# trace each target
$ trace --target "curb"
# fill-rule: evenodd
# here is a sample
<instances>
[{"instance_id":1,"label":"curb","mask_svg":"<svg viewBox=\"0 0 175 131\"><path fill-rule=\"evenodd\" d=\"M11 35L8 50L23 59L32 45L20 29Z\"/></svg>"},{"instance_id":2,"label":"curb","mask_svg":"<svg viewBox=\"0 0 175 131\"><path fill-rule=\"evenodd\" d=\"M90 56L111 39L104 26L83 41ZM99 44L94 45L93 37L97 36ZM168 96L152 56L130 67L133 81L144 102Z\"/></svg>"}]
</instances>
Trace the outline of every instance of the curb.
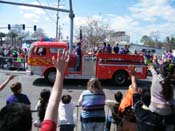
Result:
<instances>
[{"instance_id":1,"label":"curb","mask_svg":"<svg viewBox=\"0 0 175 131\"><path fill-rule=\"evenodd\" d=\"M11 70L0 69L0 73L3 73L8 75L9 74L26 74L26 71L23 71Z\"/></svg>"}]
</instances>

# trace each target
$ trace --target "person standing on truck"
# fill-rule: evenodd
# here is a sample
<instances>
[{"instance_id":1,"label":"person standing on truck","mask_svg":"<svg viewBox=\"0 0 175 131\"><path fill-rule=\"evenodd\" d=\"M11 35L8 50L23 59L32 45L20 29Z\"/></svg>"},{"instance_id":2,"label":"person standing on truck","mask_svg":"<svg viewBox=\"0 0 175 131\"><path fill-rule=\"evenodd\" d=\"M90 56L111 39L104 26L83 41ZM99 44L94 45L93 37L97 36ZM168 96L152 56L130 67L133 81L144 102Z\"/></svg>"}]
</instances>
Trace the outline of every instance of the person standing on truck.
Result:
<instances>
[{"instance_id":1,"label":"person standing on truck","mask_svg":"<svg viewBox=\"0 0 175 131\"><path fill-rule=\"evenodd\" d=\"M107 50L110 55L112 52L112 46L111 48L110 44L107 45Z\"/></svg>"},{"instance_id":2,"label":"person standing on truck","mask_svg":"<svg viewBox=\"0 0 175 131\"><path fill-rule=\"evenodd\" d=\"M124 48L124 54L128 54L130 52L129 49L129 45L125 45Z\"/></svg>"},{"instance_id":3,"label":"person standing on truck","mask_svg":"<svg viewBox=\"0 0 175 131\"><path fill-rule=\"evenodd\" d=\"M75 69L76 71L80 71L81 59L81 42L79 42L78 41L77 46L75 50L76 62Z\"/></svg>"},{"instance_id":4,"label":"person standing on truck","mask_svg":"<svg viewBox=\"0 0 175 131\"><path fill-rule=\"evenodd\" d=\"M116 53L114 54L118 54L119 50L118 42L113 48L113 51Z\"/></svg>"},{"instance_id":5,"label":"person standing on truck","mask_svg":"<svg viewBox=\"0 0 175 131\"><path fill-rule=\"evenodd\" d=\"M106 43L107 42L103 42L103 46L101 54L102 53L108 53L108 51Z\"/></svg>"}]
</instances>

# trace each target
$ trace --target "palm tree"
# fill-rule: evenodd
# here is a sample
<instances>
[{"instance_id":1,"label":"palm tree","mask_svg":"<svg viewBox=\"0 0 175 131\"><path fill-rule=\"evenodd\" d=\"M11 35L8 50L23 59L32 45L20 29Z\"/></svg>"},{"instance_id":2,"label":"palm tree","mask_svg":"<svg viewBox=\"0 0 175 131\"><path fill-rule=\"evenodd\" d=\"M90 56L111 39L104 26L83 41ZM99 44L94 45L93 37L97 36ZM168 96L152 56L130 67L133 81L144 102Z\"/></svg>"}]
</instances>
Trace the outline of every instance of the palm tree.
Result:
<instances>
[{"instance_id":1,"label":"palm tree","mask_svg":"<svg viewBox=\"0 0 175 131\"><path fill-rule=\"evenodd\" d=\"M7 34L7 38L8 36L11 40L12 46L14 45L14 41L18 35L16 32L12 31L11 31Z\"/></svg>"}]
</instances>

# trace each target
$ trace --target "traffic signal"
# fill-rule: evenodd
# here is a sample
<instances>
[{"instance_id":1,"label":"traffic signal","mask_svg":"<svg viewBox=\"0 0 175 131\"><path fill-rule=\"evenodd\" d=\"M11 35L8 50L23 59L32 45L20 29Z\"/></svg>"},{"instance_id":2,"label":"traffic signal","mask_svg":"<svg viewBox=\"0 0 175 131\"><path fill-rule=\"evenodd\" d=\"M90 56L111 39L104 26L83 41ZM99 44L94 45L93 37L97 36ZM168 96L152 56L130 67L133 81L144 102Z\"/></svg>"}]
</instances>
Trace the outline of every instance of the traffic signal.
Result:
<instances>
[{"instance_id":1,"label":"traffic signal","mask_svg":"<svg viewBox=\"0 0 175 131\"><path fill-rule=\"evenodd\" d=\"M37 26L35 24L34 26L34 31L38 30L37 29Z\"/></svg>"},{"instance_id":2,"label":"traffic signal","mask_svg":"<svg viewBox=\"0 0 175 131\"><path fill-rule=\"evenodd\" d=\"M22 29L25 30L25 24L22 24Z\"/></svg>"},{"instance_id":3,"label":"traffic signal","mask_svg":"<svg viewBox=\"0 0 175 131\"><path fill-rule=\"evenodd\" d=\"M8 30L11 30L11 26L12 25L8 24Z\"/></svg>"}]
</instances>

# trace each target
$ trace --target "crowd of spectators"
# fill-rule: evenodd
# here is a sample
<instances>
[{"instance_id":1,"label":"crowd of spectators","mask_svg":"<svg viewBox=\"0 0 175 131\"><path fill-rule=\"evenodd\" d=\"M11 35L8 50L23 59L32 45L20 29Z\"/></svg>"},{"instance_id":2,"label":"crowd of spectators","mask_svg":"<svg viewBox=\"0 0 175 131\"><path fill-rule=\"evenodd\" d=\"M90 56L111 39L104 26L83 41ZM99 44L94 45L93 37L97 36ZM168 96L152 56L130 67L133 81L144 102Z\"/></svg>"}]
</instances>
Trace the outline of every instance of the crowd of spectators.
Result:
<instances>
[{"instance_id":1,"label":"crowd of spectators","mask_svg":"<svg viewBox=\"0 0 175 131\"><path fill-rule=\"evenodd\" d=\"M14 67L15 68L19 68L23 65L21 65L22 62L25 63L27 58L27 50L26 48L22 49L19 47L0 47L0 68L7 68L9 69Z\"/></svg>"}]
</instances>

